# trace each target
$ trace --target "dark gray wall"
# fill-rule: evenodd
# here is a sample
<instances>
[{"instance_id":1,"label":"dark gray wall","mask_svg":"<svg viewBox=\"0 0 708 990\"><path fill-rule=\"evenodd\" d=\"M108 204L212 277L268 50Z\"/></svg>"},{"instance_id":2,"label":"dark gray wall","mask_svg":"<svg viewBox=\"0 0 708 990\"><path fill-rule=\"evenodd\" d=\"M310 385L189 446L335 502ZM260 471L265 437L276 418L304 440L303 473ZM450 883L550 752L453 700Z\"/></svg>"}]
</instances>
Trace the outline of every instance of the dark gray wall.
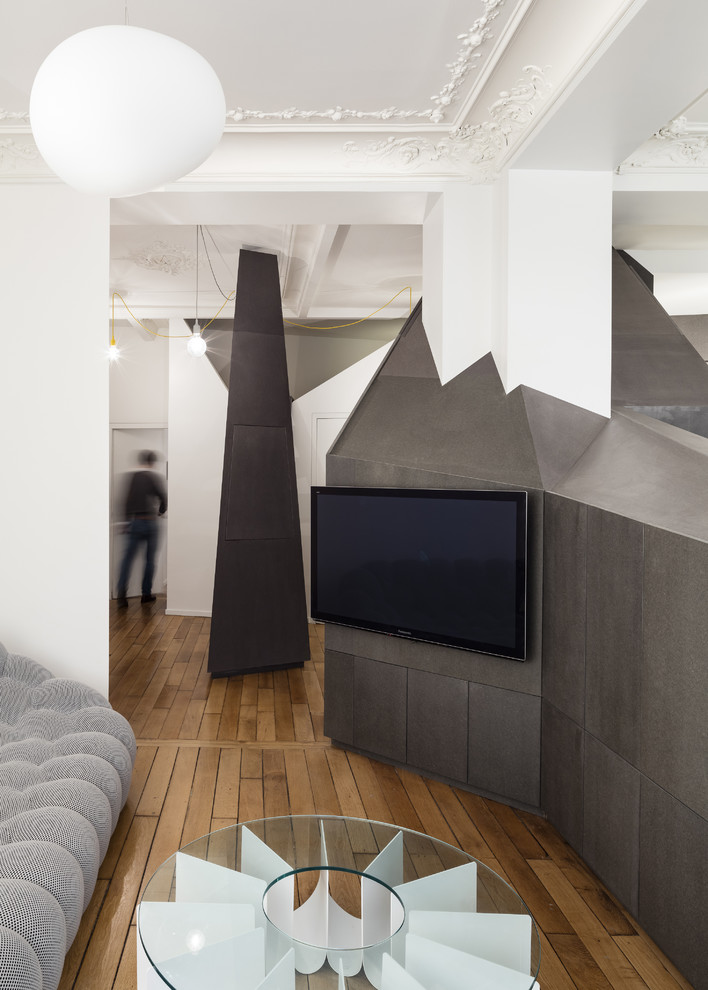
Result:
<instances>
[{"instance_id":1,"label":"dark gray wall","mask_svg":"<svg viewBox=\"0 0 708 990\"><path fill-rule=\"evenodd\" d=\"M613 414L609 421L524 387L505 395L490 355L443 387L438 381L418 313L413 316L328 456L328 484L425 487L517 487L530 492L530 659L523 663L331 626L326 631L325 729L338 743L411 767L515 804L542 810L697 988L708 988L708 950L702 927L708 914L708 662L708 441L627 407L666 404L708 406L708 372L698 353L685 341L637 275L614 256Z\"/></svg>"},{"instance_id":2,"label":"dark gray wall","mask_svg":"<svg viewBox=\"0 0 708 990\"><path fill-rule=\"evenodd\" d=\"M545 501L545 533L542 806L552 822L696 987L708 987L706 945L701 929L708 914L708 662L708 544L549 493Z\"/></svg>"},{"instance_id":3,"label":"dark gray wall","mask_svg":"<svg viewBox=\"0 0 708 990\"><path fill-rule=\"evenodd\" d=\"M292 431L277 259L274 255L241 250L231 348L225 447L208 668L213 677L299 665L310 657Z\"/></svg>"}]
</instances>

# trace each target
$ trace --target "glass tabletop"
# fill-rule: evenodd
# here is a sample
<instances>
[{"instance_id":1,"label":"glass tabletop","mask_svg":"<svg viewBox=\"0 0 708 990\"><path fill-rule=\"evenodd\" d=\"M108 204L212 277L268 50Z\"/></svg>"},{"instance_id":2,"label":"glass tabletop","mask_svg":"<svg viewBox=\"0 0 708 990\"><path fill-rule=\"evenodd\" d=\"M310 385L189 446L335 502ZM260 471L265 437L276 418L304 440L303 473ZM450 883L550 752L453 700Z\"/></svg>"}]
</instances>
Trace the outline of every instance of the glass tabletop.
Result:
<instances>
[{"instance_id":1,"label":"glass tabletop","mask_svg":"<svg viewBox=\"0 0 708 990\"><path fill-rule=\"evenodd\" d=\"M333 816L287 816L243 823L213 832L184 847L159 867L146 886L138 911L139 990L228 990L456 990L530 990L535 984L540 962L540 939L532 917L520 897L501 877L462 850L422 834L385 823Z\"/></svg>"}]
</instances>

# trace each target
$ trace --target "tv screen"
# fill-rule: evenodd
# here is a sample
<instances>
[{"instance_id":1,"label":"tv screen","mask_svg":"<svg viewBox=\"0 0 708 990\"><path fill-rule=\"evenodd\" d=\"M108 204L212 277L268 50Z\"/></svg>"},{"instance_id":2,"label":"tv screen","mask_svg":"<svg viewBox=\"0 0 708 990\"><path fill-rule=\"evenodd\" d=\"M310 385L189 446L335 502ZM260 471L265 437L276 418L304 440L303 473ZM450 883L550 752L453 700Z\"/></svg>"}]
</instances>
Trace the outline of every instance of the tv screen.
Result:
<instances>
[{"instance_id":1,"label":"tv screen","mask_svg":"<svg viewBox=\"0 0 708 990\"><path fill-rule=\"evenodd\" d=\"M312 617L319 620L521 660L525 659L527 492L327 487L312 488Z\"/></svg>"}]
</instances>

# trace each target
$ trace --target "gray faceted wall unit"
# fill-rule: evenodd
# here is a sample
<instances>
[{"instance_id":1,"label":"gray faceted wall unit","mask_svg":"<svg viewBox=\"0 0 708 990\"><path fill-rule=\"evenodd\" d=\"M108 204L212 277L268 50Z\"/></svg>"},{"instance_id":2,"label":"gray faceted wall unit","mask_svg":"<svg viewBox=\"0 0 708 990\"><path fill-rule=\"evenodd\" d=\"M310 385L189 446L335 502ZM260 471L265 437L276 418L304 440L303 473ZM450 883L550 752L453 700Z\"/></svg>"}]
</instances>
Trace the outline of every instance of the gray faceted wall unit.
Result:
<instances>
[{"instance_id":1,"label":"gray faceted wall unit","mask_svg":"<svg viewBox=\"0 0 708 990\"><path fill-rule=\"evenodd\" d=\"M708 950L699 919L708 917L708 724L705 701L708 696L708 521L708 440L692 432L684 414L688 407L708 408L708 371L702 358L683 337L637 273L614 256L613 409L611 419L565 476L545 496L543 789L542 807L556 826L696 988L708 988Z\"/></svg>"},{"instance_id":2,"label":"gray faceted wall unit","mask_svg":"<svg viewBox=\"0 0 708 990\"><path fill-rule=\"evenodd\" d=\"M327 482L331 485L391 487L525 490L529 494L528 654L525 662L328 625L326 633L325 731L336 741L529 809L540 808L543 492L547 483L563 475L605 423L603 418L522 387L507 396L490 354L444 386L440 385L418 305L327 457ZM371 697L384 698L390 714L385 720L370 717Z\"/></svg>"},{"instance_id":3,"label":"gray faceted wall unit","mask_svg":"<svg viewBox=\"0 0 708 990\"><path fill-rule=\"evenodd\" d=\"M686 410L708 410L708 368L656 301L640 274L614 253L612 415L608 420L522 386L506 396L490 354L442 387L416 310L327 456L327 482L332 485L452 488L519 488L529 492L529 654L525 663L329 625L325 633L325 731L338 743L516 805L542 811L630 911L697 990L708 990L708 944L701 923L708 915L708 662L708 443ZM383 726L365 712L373 697L380 708L382 695L390 700L390 716Z\"/></svg>"},{"instance_id":4,"label":"gray faceted wall unit","mask_svg":"<svg viewBox=\"0 0 708 990\"><path fill-rule=\"evenodd\" d=\"M275 256L242 250L240 255L231 353L225 448L208 669L214 677L300 665L310 658L291 419L277 260Z\"/></svg>"}]
</instances>

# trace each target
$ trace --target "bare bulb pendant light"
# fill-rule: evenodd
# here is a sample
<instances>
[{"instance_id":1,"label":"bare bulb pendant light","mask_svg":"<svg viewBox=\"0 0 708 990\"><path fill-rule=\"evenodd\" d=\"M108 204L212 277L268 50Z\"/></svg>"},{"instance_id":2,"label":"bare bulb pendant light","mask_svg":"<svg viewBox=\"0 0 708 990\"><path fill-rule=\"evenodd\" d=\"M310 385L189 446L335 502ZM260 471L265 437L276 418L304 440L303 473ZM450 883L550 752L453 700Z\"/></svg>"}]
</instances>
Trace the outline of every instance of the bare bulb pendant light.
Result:
<instances>
[{"instance_id":1,"label":"bare bulb pendant light","mask_svg":"<svg viewBox=\"0 0 708 990\"><path fill-rule=\"evenodd\" d=\"M187 353L192 357L200 357L205 354L207 347L201 333L201 328L198 319L198 304L199 282L198 276L199 268L199 240L200 228L197 224L196 231L196 263L195 267L196 275L195 304L195 320L191 336L187 343Z\"/></svg>"},{"instance_id":2,"label":"bare bulb pendant light","mask_svg":"<svg viewBox=\"0 0 708 990\"><path fill-rule=\"evenodd\" d=\"M30 120L37 147L49 167L66 183L79 191L118 197L141 194L179 178L197 168L214 150L223 132L226 110L223 89L211 65L192 48L166 35L125 24L91 28L69 37L50 53L37 71L30 97Z\"/></svg>"}]
</instances>

